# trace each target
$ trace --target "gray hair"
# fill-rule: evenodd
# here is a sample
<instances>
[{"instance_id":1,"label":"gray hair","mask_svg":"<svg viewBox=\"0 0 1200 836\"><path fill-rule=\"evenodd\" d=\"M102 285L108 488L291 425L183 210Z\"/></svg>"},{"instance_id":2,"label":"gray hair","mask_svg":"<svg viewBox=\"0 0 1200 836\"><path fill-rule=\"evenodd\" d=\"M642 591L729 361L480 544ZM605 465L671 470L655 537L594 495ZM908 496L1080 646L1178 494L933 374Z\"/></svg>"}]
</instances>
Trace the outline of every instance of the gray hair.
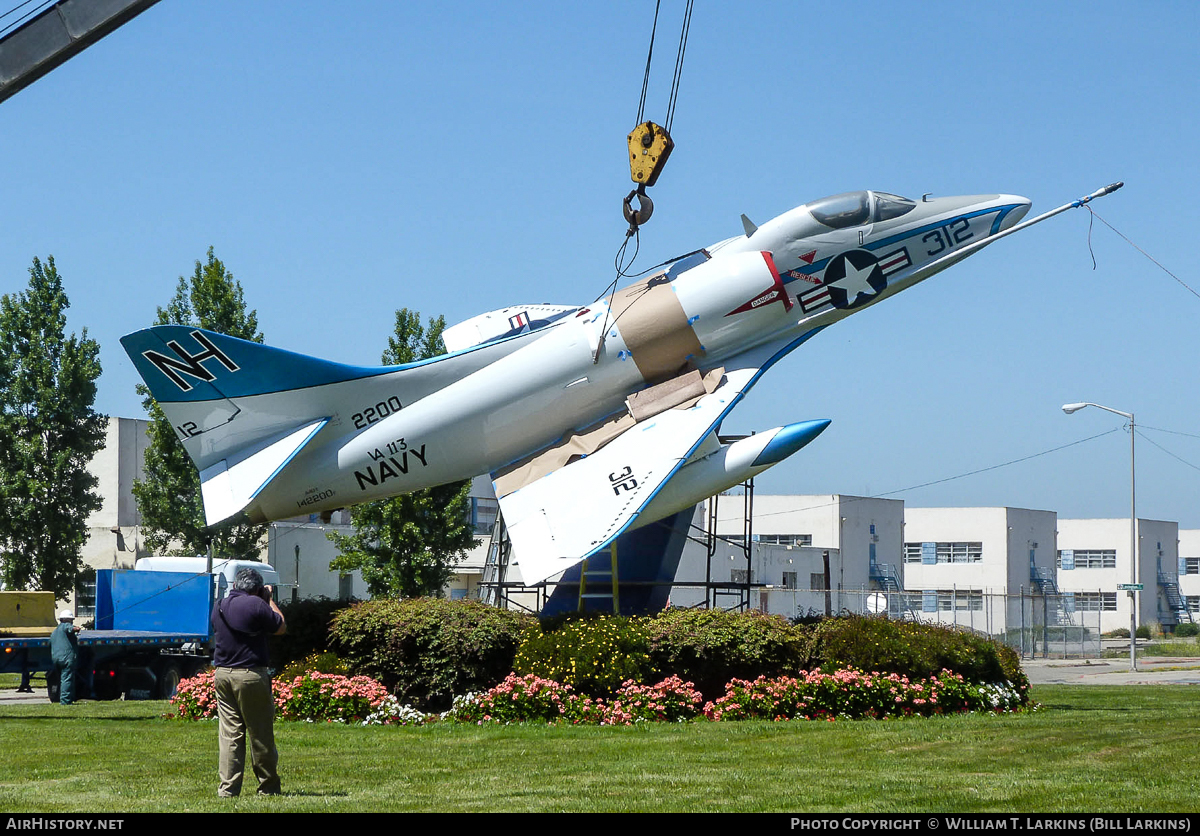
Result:
<instances>
[{"instance_id":1,"label":"gray hair","mask_svg":"<svg viewBox=\"0 0 1200 836\"><path fill-rule=\"evenodd\" d=\"M264 586L264 582L261 575L257 570L250 568L243 568L237 572L234 585L234 589L255 595L260 593Z\"/></svg>"}]
</instances>

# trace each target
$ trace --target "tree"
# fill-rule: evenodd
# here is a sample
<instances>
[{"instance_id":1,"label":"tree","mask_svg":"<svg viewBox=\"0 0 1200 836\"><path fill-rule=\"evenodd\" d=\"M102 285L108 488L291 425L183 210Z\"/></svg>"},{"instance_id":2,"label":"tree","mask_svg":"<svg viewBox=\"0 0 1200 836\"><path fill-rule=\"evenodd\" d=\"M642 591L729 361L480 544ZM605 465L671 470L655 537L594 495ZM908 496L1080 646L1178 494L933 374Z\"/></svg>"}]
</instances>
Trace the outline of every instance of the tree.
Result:
<instances>
[{"instance_id":1,"label":"tree","mask_svg":"<svg viewBox=\"0 0 1200 836\"><path fill-rule=\"evenodd\" d=\"M428 488L392 498L362 504L350 510L354 534L329 534L340 553L329 565L332 570L344 572L361 569L371 595L401 597L440 596L443 588L453 578L453 567L475 543L469 519L470 480ZM430 358L446 352L440 336L445 327L444 317L429 318L427 328L421 325L419 313L402 308L396 312L395 328L381 361L386 364L402 364Z\"/></svg>"},{"instance_id":2,"label":"tree","mask_svg":"<svg viewBox=\"0 0 1200 836\"><path fill-rule=\"evenodd\" d=\"M53 591L58 599L72 595L82 569L81 549L87 538L86 517L103 504L94 490L98 482L86 466L104 444L107 418L93 409L101 369L98 343L88 338L86 328L79 337L65 335L67 298L52 256L44 264L34 257L27 291L0 297L0 556L3 584L10 589L39 589Z\"/></svg>"},{"instance_id":3,"label":"tree","mask_svg":"<svg viewBox=\"0 0 1200 836\"><path fill-rule=\"evenodd\" d=\"M155 552L193 555L206 553L211 543L217 556L240 557L256 553L267 526L237 521L236 517L212 527L206 527L198 472L179 440L176 430L143 384L138 384L138 391L150 416L149 443L144 455L144 480L134 480L133 493L138 503L148 548ZM179 277L175 294L166 307L157 309L156 325L175 324L194 326L261 343L264 337L258 330L256 310L247 311L242 287L209 247L205 264L196 260L194 274L188 279Z\"/></svg>"}]
</instances>

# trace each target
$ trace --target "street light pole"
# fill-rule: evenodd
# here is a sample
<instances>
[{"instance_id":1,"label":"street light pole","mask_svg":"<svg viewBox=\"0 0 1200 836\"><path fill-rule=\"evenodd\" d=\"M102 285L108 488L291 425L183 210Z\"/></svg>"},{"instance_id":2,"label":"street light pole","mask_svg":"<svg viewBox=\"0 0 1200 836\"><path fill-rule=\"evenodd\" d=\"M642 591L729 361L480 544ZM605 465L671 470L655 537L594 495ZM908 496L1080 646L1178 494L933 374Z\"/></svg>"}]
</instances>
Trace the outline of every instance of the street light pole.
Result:
<instances>
[{"instance_id":1,"label":"street light pole","mask_svg":"<svg viewBox=\"0 0 1200 836\"><path fill-rule=\"evenodd\" d=\"M1067 414L1071 414L1085 407L1092 406L1121 416L1128 419L1130 436L1130 495L1131 499L1130 522L1130 550L1131 570L1129 594L1131 611L1130 616L1130 671L1136 671L1136 620L1138 601L1139 566L1137 544L1136 517L1135 447L1135 415L1090 402L1083 402L1063 405L1062 410Z\"/></svg>"}]
</instances>

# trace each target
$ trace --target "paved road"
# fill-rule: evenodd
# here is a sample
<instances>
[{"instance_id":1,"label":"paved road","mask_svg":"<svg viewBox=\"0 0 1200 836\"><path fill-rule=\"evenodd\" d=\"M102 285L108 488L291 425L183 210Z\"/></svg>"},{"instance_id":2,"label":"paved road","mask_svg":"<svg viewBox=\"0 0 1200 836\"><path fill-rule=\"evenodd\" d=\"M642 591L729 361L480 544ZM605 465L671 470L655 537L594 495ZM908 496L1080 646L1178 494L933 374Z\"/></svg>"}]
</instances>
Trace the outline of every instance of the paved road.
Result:
<instances>
[{"instance_id":1,"label":"paved road","mask_svg":"<svg viewBox=\"0 0 1200 836\"><path fill-rule=\"evenodd\" d=\"M1200 658L1168 657L1139 657L1137 661L1138 670L1131 672L1128 657L1082 660L1046 659L1022 660L1022 667L1032 684L1083 684L1106 685L1139 684L1189 684L1200 685Z\"/></svg>"}]
</instances>

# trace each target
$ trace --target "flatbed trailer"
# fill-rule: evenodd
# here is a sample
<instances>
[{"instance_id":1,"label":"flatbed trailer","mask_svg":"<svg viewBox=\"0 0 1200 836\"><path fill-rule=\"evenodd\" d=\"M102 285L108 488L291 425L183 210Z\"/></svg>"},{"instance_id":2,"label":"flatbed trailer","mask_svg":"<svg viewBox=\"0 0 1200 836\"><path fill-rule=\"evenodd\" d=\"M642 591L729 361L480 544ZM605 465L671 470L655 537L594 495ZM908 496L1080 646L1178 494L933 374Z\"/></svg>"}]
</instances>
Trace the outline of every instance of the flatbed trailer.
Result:
<instances>
[{"instance_id":1,"label":"flatbed trailer","mask_svg":"<svg viewBox=\"0 0 1200 836\"><path fill-rule=\"evenodd\" d=\"M180 680L193 675L211 663L211 627L209 621L216 583L210 574L124 570L102 570L97 573L96 629L78 632L78 669L79 697L97 699L166 699L174 694ZM57 700L57 678L51 658L48 625L45 635L0 636L0 672L22 672L25 686L35 673L45 673L50 699Z\"/></svg>"}]
</instances>

